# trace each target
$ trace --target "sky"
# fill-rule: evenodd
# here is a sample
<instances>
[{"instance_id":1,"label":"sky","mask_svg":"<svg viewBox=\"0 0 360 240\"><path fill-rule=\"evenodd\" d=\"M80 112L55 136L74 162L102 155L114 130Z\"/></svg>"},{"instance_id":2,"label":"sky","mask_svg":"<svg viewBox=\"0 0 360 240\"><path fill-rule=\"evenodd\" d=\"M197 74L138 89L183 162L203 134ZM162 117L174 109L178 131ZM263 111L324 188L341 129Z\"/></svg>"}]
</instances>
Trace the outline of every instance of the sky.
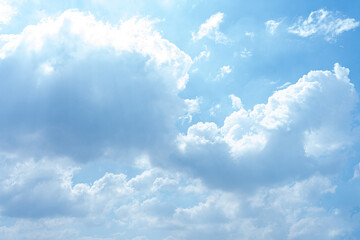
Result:
<instances>
[{"instance_id":1,"label":"sky","mask_svg":"<svg viewBox=\"0 0 360 240\"><path fill-rule=\"evenodd\" d=\"M358 93L360 89L360 1L315 0L311 1L259 0L250 1L206 0L90 0L86 1L0 0L0 238L6 240L44 240L49 239L92 240L199 240L360 239L360 110Z\"/></svg>"}]
</instances>

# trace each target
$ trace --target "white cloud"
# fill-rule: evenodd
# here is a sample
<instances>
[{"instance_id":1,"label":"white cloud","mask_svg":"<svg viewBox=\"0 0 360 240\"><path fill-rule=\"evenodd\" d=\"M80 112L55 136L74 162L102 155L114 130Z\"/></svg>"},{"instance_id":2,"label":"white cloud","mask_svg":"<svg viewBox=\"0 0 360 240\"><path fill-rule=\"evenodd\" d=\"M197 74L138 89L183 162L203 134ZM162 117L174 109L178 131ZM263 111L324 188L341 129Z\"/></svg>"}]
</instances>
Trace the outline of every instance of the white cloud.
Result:
<instances>
[{"instance_id":1,"label":"white cloud","mask_svg":"<svg viewBox=\"0 0 360 240\"><path fill-rule=\"evenodd\" d=\"M289 86L290 84L291 86L291 82L287 82L276 88L277 89L283 89Z\"/></svg>"},{"instance_id":2,"label":"white cloud","mask_svg":"<svg viewBox=\"0 0 360 240\"><path fill-rule=\"evenodd\" d=\"M360 177L360 164L359 162L356 166L355 164L353 178L351 179L356 179Z\"/></svg>"},{"instance_id":3,"label":"white cloud","mask_svg":"<svg viewBox=\"0 0 360 240\"><path fill-rule=\"evenodd\" d=\"M281 23L281 21L269 20L265 22L266 30L272 35L274 35L276 30Z\"/></svg>"},{"instance_id":4,"label":"white cloud","mask_svg":"<svg viewBox=\"0 0 360 240\"><path fill-rule=\"evenodd\" d=\"M199 40L205 37L207 37L214 40L219 43L225 44L227 42L227 38L223 33L219 31L219 26L220 24L223 20L224 14L220 12L213 15L208 19L207 19L205 23L201 24L200 28L196 34L192 33L192 39L195 40Z\"/></svg>"},{"instance_id":5,"label":"white cloud","mask_svg":"<svg viewBox=\"0 0 360 240\"><path fill-rule=\"evenodd\" d=\"M97 48L111 48L119 53L126 52L137 52L145 56L150 57L150 62L153 61L159 67L164 67L163 71L174 76L177 82L177 87L181 89L185 88L188 76L187 72L191 64L191 58L167 40L162 38L160 34L153 29L153 24L157 21L151 21L147 19L132 18L116 26L114 26L95 20L94 16L85 14L74 10L69 10L64 12L61 16L55 19L46 19L37 25L26 27L22 33L18 35L1 35L1 39L4 43L0 50L0 57L4 58L16 50L20 45L24 45L28 51L37 53L44 50L44 46L50 40L56 39L55 37L64 33L60 31L65 31L66 33L61 42L57 39L57 43L64 44L71 46L71 38L74 38L85 45L79 49L71 48L67 49L73 52L74 56L83 54L84 49L89 46ZM166 65L177 66L182 66L179 68L165 69Z\"/></svg>"},{"instance_id":6,"label":"white cloud","mask_svg":"<svg viewBox=\"0 0 360 240\"><path fill-rule=\"evenodd\" d=\"M255 35L255 33L253 32L245 32L245 36L247 36L253 38Z\"/></svg>"},{"instance_id":7,"label":"white cloud","mask_svg":"<svg viewBox=\"0 0 360 240\"><path fill-rule=\"evenodd\" d=\"M233 187L246 189L264 184L298 176L303 177L314 171L335 167L337 162L341 159L337 154L351 146L354 140L351 125L354 120L351 113L357 101L357 95L353 85L348 78L349 70L335 63L334 71L311 71L297 82L282 90L276 91L268 100L267 104L256 104L252 110L239 109L226 118L222 127L218 127L215 123L200 123L190 127L187 134L178 136L178 143L182 150L179 154L179 167L186 166L187 170L195 176L200 177L209 185L227 188ZM226 179L220 174L212 175L211 171L226 172ZM204 129L201 131L193 131L196 129ZM311 162L311 167L306 163ZM204 174L202 169L207 169ZM192 159L191 163L186 159Z\"/></svg>"},{"instance_id":8,"label":"white cloud","mask_svg":"<svg viewBox=\"0 0 360 240\"><path fill-rule=\"evenodd\" d=\"M314 35L323 35L327 41L333 40L339 35L346 31L354 29L358 27L360 23L353 18L343 18L336 13L322 9L311 12L308 18L305 21L301 18L292 26L288 28L288 32L298 35L302 37L308 37Z\"/></svg>"},{"instance_id":9,"label":"white cloud","mask_svg":"<svg viewBox=\"0 0 360 240\"><path fill-rule=\"evenodd\" d=\"M8 2L3 0L1 1L0 2L0 24L4 24L5 25L9 24L13 16L17 13L17 9L9 4L10 3L6 3Z\"/></svg>"},{"instance_id":10,"label":"white cloud","mask_svg":"<svg viewBox=\"0 0 360 240\"><path fill-rule=\"evenodd\" d=\"M232 70L231 69L229 65L225 65L221 67L220 70L220 71L216 76L214 80L217 81L223 79L226 75L230 74Z\"/></svg>"},{"instance_id":11,"label":"white cloud","mask_svg":"<svg viewBox=\"0 0 360 240\"><path fill-rule=\"evenodd\" d=\"M246 48L244 48L240 54L241 57L244 58L251 57L252 56L252 52Z\"/></svg>"},{"instance_id":12,"label":"white cloud","mask_svg":"<svg viewBox=\"0 0 360 240\"><path fill-rule=\"evenodd\" d=\"M184 120L188 119L189 124L192 120L193 115L199 112L200 112L200 106L202 99L199 97L194 98L196 99L185 99L184 102L186 106L186 112L185 116L180 117L180 119Z\"/></svg>"},{"instance_id":13,"label":"white cloud","mask_svg":"<svg viewBox=\"0 0 360 240\"><path fill-rule=\"evenodd\" d=\"M203 50L205 51L200 52L200 54L194 58L194 62L197 62L204 58L207 59L210 57L210 51Z\"/></svg>"},{"instance_id":14,"label":"white cloud","mask_svg":"<svg viewBox=\"0 0 360 240\"><path fill-rule=\"evenodd\" d=\"M126 239L131 239L135 236L142 236L155 240L154 233L164 236L176 236L180 239L190 240L195 236L199 239L207 239L211 236L221 236L227 238L235 236L247 239L285 239L289 237L293 239L316 235L319 239L340 238L349 230L343 227L344 221L337 211L331 211L317 206L324 196L336 194L336 188L327 177L316 175L300 181L296 181L271 187L264 186L250 194L209 189L204 186L199 179L195 180L188 176L172 170L168 171L157 168L148 168L131 177L121 173L108 173L89 183L72 183L79 169L66 159L43 159L38 161L18 159L14 156L2 157L5 167L1 169L0 207L3 221L8 215L12 222L0 227L0 234L5 239L48 239L49 235L54 239L98 239L116 239L120 236ZM188 131L190 136L202 138L202 140L213 138L212 144L218 141L213 137L220 134L215 124L207 123L200 123ZM96 231L96 235L87 229L89 225ZM217 169L215 174L220 174L223 169Z\"/></svg>"},{"instance_id":15,"label":"white cloud","mask_svg":"<svg viewBox=\"0 0 360 240\"><path fill-rule=\"evenodd\" d=\"M209 111L209 112L211 116L215 116L218 111L220 110L221 106L220 104L216 104L216 105L210 108Z\"/></svg>"},{"instance_id":16,"label":"white cloud","mask_svg":"<svg viewBox=\"0 0 360 240\"><path fill-rule=\"evenodd\" d=\"M146 18L132 18L115 25L96 20L93 15L69 9L56 18L47 18L35 25L28 26L18 35L0 35L0 76L2 80L0 92L0 110L9 117L1 119L0 132L0 151L18 151L26 155L41 156L52 154L71 157L80 161L89 160L102 156L109 158L124 154L136 155L153 150L156 144L163 145L164 152L169 142L165 136L175 135L175 121L182 111L182 100L177 94L185 87L188 77L188 71L192 63L191 58L176 46L165 39L154 28L154 22ZM13 104L18 104L16 108L8 108ZM121 159L132 159L128 156ZM12 90L11 97L7 95ZM7 144L12 141L11 147Z\"/></svg>"},{"instance_id":17,"label":"white cloud","mask_svg":"<svg viewBox=\"0 0 360 240\"><path fill-rule=\"evenodd\" d=\"M232 94L230 95L229 96L230 100L231 98L232 104L232 108L235 109L239 109L243 108L242 102L240 98Z\"/></svg>"}]
</instances>

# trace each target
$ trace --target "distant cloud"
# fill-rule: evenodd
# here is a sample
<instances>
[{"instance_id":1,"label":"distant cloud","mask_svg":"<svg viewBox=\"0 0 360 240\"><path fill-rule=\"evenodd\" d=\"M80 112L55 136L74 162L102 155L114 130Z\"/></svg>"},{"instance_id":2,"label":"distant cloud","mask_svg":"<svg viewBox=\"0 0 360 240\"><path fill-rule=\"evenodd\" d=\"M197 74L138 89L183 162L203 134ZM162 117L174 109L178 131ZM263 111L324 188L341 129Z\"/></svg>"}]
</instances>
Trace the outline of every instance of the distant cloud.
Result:
<instances>
[{"instance_id":1,"label":"distant cloud","mask_svg":"<svg viewBox=\"0 0 360 240\"><path fill-rule=\"evenodd\" d=\"M201 25L197 33L196 34L192 33L192 38L194 41L199 40L205 37L215 40L215 42L223 44L227 42L227 38L223 33L219 31L219 26L220 24L223 20L224 14L220 12L213 15L202 24Z\"/></svg>"},{"instance_id":2,"label":"distant cloud","mask_svg":"<svg viewBox=\"0 0 360 240\"><path fill-rule=\"evenodd\" d=\"M346 31L354 29L358 27L360 23L353 18L344 18L340 16L336 13L322 9L315 11L311 12L307 19L303 20L301 16L296 24L288 28L289 32L297 35L303 37L308 37L314 35L323 35L326 41L330 41L336 39L336 37Z\"/></svg>"},{"instance_id":3,"label":"distant cloud","mask_svg":"<svg viewBox=\"0 0 360 240\"><path fill-rule=\"evenodd\" d=\"M209 111L210 116L215 116L219 110L220 110L221 106L220 104L216 104L216 105L210 108Z\"/></svg>"},{"instance_id":4,"label":"distant cloud","mask_svg":"<svg viewBox=\"0 0 360 240\"><path fill-rule=\"evenodd\" d=\"M275 32L278 27L281 23L281 21L269 20L265 22L266 28L267 31L272 35L274 35Z\"/></svg>"},{"instance_id":5,"label":"distant cloud","mask_svg":"<svg viewBox=\"0 0 360 240\"><path fill-rule=\"evenodd\" d=\"M205 58L206 59L210 57L210 51L204 50L205 51L201 51L199 55L194 58L194 62L196 62L200 61L200 60Z\"/></svg>"},{"instance_id":6,"label":"distant cloud","mask_svg":"<svg viewBox=\"0 0 360 240\"><path fill-rule=\"evenodd\" d=\"M241 51L240 56L243 58L251 57L252 56L252 52L246 48L245 48Z\"/></svg>"},{"instance_id":7,"label":"distant cloud","mask_svg":"<svg viewBox=\"0 0 360 240\"><path fill-rule=\"evenodd\" d=\"M256 35L255 34L254 32L245 32L245 36L252 38Z\"/></svg>"}]
</instances>

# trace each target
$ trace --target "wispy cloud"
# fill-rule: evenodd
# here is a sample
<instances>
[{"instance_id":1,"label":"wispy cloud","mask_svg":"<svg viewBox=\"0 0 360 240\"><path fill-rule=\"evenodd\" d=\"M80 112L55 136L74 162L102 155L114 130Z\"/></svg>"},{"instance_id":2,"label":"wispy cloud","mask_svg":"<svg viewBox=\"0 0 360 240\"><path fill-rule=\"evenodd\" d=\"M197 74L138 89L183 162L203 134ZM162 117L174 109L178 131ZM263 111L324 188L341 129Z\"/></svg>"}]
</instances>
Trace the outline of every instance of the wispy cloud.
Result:
<instances>
[{"instance_id":1,"label":"wispy cloud","mask_svg":"<svg viewBox=\"0 0 360 240\"><path fill-rule=\"evenodd\" d=\"M323 35L326 41L330 41L336 39L336 37L344 32L354 29L358 27L360 23L353 18L344 18L337 13L323 9L319 9L319 10L311 12L307 19L303 20L301 16L296 24L288 28L289 32L297 35L303 37L308 37L314 35Z\"/></svg>"},{"instance_id":2,"label":"wispy cloud","mask_svg":"<svg viewBox=\"0 0 360 240\"><path fill-rule=\"evenodd\" d=\"M194 41L199 40L205 37L215 40L215 42L219 43L223 43L223 44L227 42L227 38L223 33L219 31L219 26L220 24L223 20L224 14L220 12L213 15L202 24L201 25L197 33L196 34L192 33L192 38Z\"/></svg>"},{"instance_id":3,"label":"wispy cloud","mask_svg":"<svg viewBox=\"0 0 360 240\"><path fill-rule=\"evenodd\" d=\"M240 56L243 58L251 57L252 56L252 52L246 48L245 48L241 51Z\"/></svg>"},{"instance_id":4,"label":"wispy cloud","mask_svg":"<svg viewBox=\"0 0 360 240\"><path fill-rule=\"evenodd\" d=\"M274 35L276 30L281 23L283 21L269 20L265 22L266 30L272 35Z\"/></svg>"},{"instance_id":5,"label":"wispy cloud","mask_svg":"<svg viewBox=\"0 0 360 240\"><path fill-rule=\"evenodd\" d=\"M241 109L243 106L241 99L233 94L230 94L229 97L231 99L232 103L232 108L235 109Z\"/></svg>"},{"instance_id":6,"label":"wispy cloud","mask_svg":"<svg viewBox=\"0 0 360 240\"><path fill-rule=\"evenodd\" d=\"M200 60L205 58L206 59L210 57L210 51L204 50L205 51L201 51L199 55L194 58L194 62L196 62L200 61Z\"/></svg>"}]
</instances>

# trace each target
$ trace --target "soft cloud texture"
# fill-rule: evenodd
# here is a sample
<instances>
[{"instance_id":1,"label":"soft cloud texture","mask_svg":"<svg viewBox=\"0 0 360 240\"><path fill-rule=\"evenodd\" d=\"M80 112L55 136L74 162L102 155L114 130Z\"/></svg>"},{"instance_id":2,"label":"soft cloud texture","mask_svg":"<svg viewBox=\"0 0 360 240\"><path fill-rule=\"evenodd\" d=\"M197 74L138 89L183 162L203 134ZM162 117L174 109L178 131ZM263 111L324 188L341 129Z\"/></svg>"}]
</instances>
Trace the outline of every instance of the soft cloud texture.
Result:
<instances>
[{"instance_id":1,"label":"soft cloud texture","mask_svg":"<svg viewBox=\"0 0 360 240\"><path fill-rule=\"evenodd\" d=\"M323 9L311 12L308 18L304 21L301 17L297 23L290 27L289 26L288 32L298 35L302 37L308 37L314 35L324 35L325 39L329 41L336 39L336 37L344 32L354 29L358 27L360 23L353 18L344 18L333 12Z\"/></svg>"},{"instance_id":2,"label":"soft cloud texture","mask_svg":"<svg viewBox=\"0 0 360 240\"><path fill-rule=\"evenodd\" d=\"M192 118L194 114L198 113L200 110L201 98L197 97L194 99L186 99L184 100L186 107L186 113L184 116L180 117L180 119L185 120L187 119L189 123L192 122Z\"/></svg>"},{"instance_id":3,"label":"soft cloud texture","mask_svg":"<svg viewBox=\"0 0 360 240\"><path fill-rule=\"evenodd\" d=\"M138 151L147 151L165 143L162 147L169 144L166 138L175 133L174 123L182 111L183 102L176 94L185 87L188 78L187 73L192 61L190 57L160 35L157 31L153 30L153 22L148 19L132 18L115 26L95 20L94 16L71 10L65 12L55 19L49 18L36 25L26 27L22 33L17 35L0 35L3 43L0 49L1 63L0 110L4 117L0 119L1 125L0 149L5 152L17 151L36 156L53 155L68 156L81 161L89 160L101 156L111 157L120 154L128 155Z\"/></svg>"},{"instance_id":4,"label":"soft cloud texture","mask_svg":"<svg viewBox=\"0 0 360 240\"><path fill-rule=\"evenodd\" d=\"M318 205L325 196L337 195L337 187L325 176L315 175L305 179L273 187L262 187L250 194L207 189L200 181L182 174L157 168L147 167L134 176L128 176L123 173L107 173L90 183L73 183L73 176L77 174L78 168L65 159L54 165L53 159L43 159L36 161L30 159L22 160L12 156L1 155L6 167L1 169L0 206L2 217L9 216L15 219L15 224L1 227L0 232L5 239L47 239L51 236L55 239L96 239L97 235L101 239L116 239L120 236L126 239L144 239L139 236L152 240L159 239L182 239L189 240L194 238L203 239L224 236L229 239L237 239L232 236L248 239L309 239L313 236L323 239L341 239L349 234L349 230L346 226L346 221L338 210L329 210ZM84 232L79 231L90 225L91 229Z\"/></svg>"},{"instance_id":5,"label":"soft cloud texture","mask_svg":"<svg viewBox=\"0 0 360 240\"><path fill-rule=\"evenodd\" d=\"M274 35L276 30L281 23L281 21L269 20L265 22L266 30L272 35Z\"/></svg>"},{"instance_id":6,"label":"soft cloud texture","mask_svg":"<svg viewBox=\"0 0 360 240\"><path fill-rule=\"evenodd\" d=\"M233 94L231 94L230 96L229 94L229 98L231 99L232 104L232 108L235 109L242 109L243 107L241 99Z\"/></svg>"},{"instance_id":7,"label":"soft cloud texture","mask_svg":"<svg viewBox=\"0 0 360 240\"><path fill-rule=\"evenodd\" d=\"M207 37L214 40L219 43L226 43L227 39L227 38L223 33L219 31L219 26L220 24L223 20L224 14L220 12L213 15L208 19L207 19L205 23L201 24L201 25L197 33L192 35L192 39L195 40L199 40L205 37Z\"/></svg>"},{"instance_id":8,"label":"soft cloud texture","mask_svg":"<svg viewBox=\"0 0 360 240\"><path fill-rule=\"evenodd\" d=\"M13 16L17 13L17 9L9 4L7 1L2 0L1 2L0 0L0 26L1 28L1 24L5 24L3 25L9 24Z\"/></svg>"},{"instance_id":9,"label":"soft cloud texture","mask_svg":"<svg viewBox=\"0 0 360 240\"><path fill-rule=\"evenodd\" d=\"M350 146L353 141L352 124L352 111L357 101L357 95L353 85L348 78L349 70L335 63L334 71L311 71L296 83L276 92L269 98L267 103L255 105L252 110L239 109L231 114L226 118L222 127L210 122L198 123L189 128L187 134L179 134L178 139L179 153L175 156L182 167L194 175L203 178L209 185L223 188L234 188L247 189L278 182L291 178L303 178L317 171L326 172L336 168L341 162L339 157L334 157L338 153Z\"/></svg>"}]
</instances>

